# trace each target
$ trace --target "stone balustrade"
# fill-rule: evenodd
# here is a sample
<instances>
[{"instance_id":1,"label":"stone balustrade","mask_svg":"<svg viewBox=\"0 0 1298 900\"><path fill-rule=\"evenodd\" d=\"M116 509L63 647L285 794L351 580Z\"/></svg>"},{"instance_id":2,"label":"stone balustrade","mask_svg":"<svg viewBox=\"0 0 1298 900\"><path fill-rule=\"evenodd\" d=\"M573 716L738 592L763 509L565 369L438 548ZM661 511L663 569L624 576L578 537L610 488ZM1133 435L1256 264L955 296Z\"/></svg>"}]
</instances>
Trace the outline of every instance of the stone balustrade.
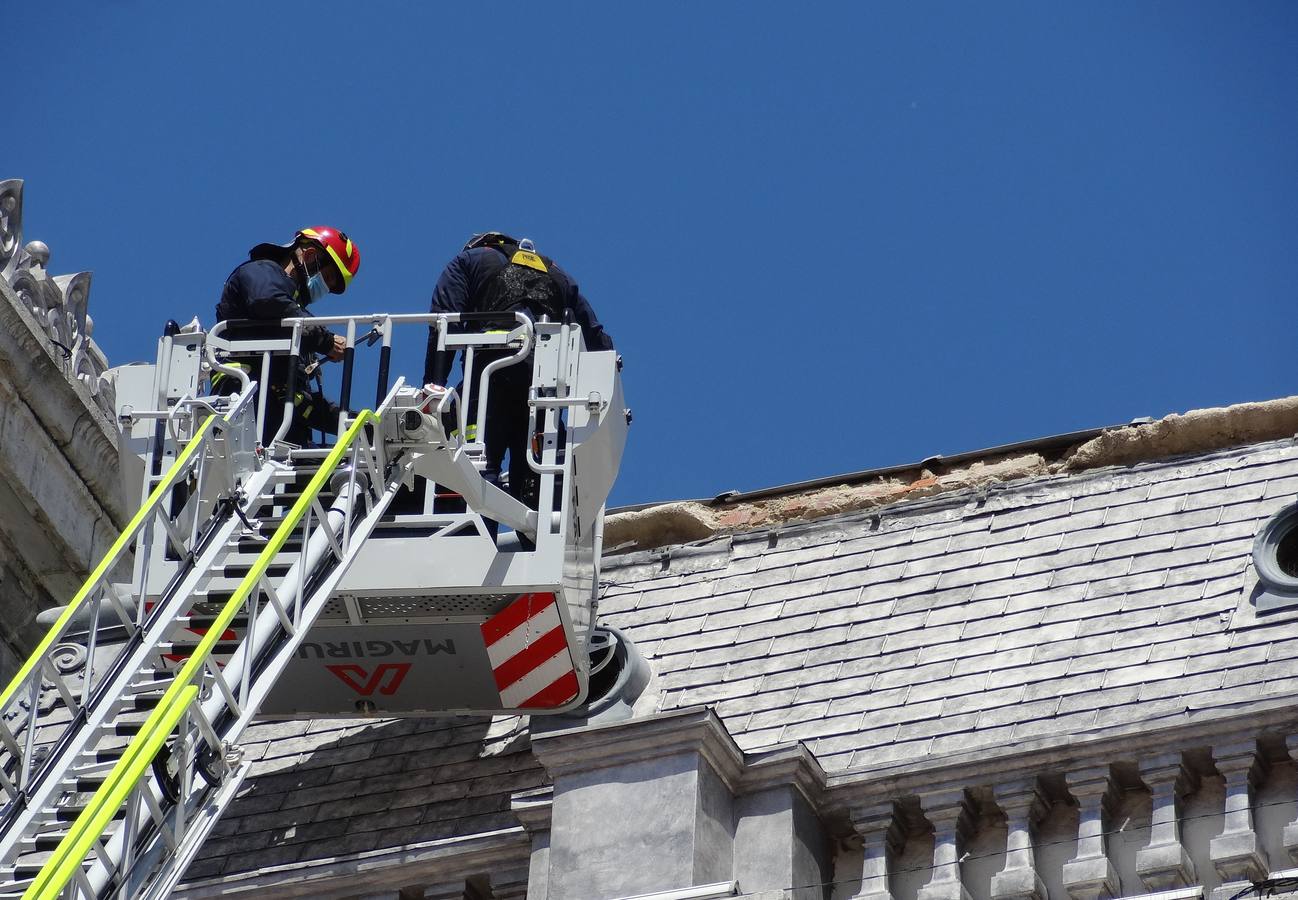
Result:
<instances>
[{"instance_id":1,"label":"stone balustrade","mask_svg":"<svg viewBox=\"0 0 1298 900\"><path fill-rule=\"evenodd\" d=\"M850 808L848 817L859 845L859 858L840 853L832 897L836 900L1041 900L1057 896L1087 900L1156 895L1171 900L1195 897L1222 900L1298 862L1298 737L1263 732L1202 737L1175 749L1150 746L1125 755L1108 742L1109 759L1087 759L1073 751L1067 759L1047 759L1033 772L1018 770L947 784L939 777L927 779L920 790L904 790L915 776L894 777L894 796ZM851 775L831 780L827 796L856 791Z\"/></svg>"}]
</instances>

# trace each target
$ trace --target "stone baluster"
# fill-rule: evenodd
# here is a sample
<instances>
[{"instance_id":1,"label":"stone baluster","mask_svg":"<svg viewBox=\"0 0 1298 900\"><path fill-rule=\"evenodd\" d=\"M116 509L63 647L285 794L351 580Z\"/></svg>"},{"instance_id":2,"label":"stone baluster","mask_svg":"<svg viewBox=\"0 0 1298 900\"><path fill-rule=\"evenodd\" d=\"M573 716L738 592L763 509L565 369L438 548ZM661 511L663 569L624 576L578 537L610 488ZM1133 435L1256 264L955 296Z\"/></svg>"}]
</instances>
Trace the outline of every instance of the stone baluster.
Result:
<instances>
[{"instance_id":1,"label":"stone baluster","mask_svg":"<svg viewBox=\"0 0 1298 900\"><path fill-rule=\"evenodd\" d=\"M1038 789L1035 779L1026 779L994 786L995 801L1007 817L1006 858L1004 868L992 877L990 892L991 900L1043 900L1048 895L1035 868L1031 830L1033 814L1044 806L1045 802Z\"/></svg>"},{"instance_id":2,"label":"stone baluster","mask_svg":"<svg viewBox=\"0 0 1298 900\"><path fill-rule=\"evenodd\" d=\"M1179 752L1141 760L1139 768L1142 779L1151 792L1152 798L1150 833L1150 843L1137 853L1136 864L1137 874L1149 891L1161 891L1191 886L1197 879L1193 864L1180 840L1179 815L1180 798L1188 789L1192 776L1182 765Z\"/></svg>"},{"instance_id":3,"label":"stone baluster","mask_svg":"<svg viewBox=\"0 0 1298 900\"><path fill-rule=\"evenodd\" d=\"M1063 884L1072 900L1107 900L1120 895L1120 879L1107 854L1104 835L1105 801L1110 788L1109 771L1107 765L1068 773L1066 779L1069 791L1079 805L1078 839L1076 855L1063 866L1062 877Z\"/></svg>"},{"instance_id":4,"label":"stone baluster","mask_svg":"<svg viewBox=\"0 0 1298 900\"><path fill-rule=\"evenodd\" d=\"M962 882L958 846L961 817L967 810L964 790L956 789L923 794L920 798L924 814L934 828L933 871L931 880L919 890L917 900L972 900Z\"/></svg>"},{"instance_id":5,"label":"stone baluster","mask_svg":"<svg viewBox=\"0 0 1298 900\"><path fill-rule=\"evenodd\" d=\"M1285 825L1282 836L1283 845L1293 861L1298 862L1298 815L1293 821ZM1286 738L1286 748L1291 759L1298 765L1298 735L1293 735Z\"/></svg>"},{"instance_id":6,"label":"stone baluster","mask_svg":"<svg viewBox=\"0 0 1298 900\"><path fill-rule=\"evenodd\" d=\"M892 803L887 803L861 810L852 810L851 819L855 830L862 839L863 864L860 887L850 900L892 900L889 878L889 862L897 850L896 837L898 832Z\"/></svg>"},{"instance_id":7,"label":"stone baluster","mask_svg":"<svg viewBox=\"0 0 1298 900\"><path fill-rule=\"evenodd\" d=\"M1264 763L1257 752L1256 742L1251 740L1212 748L1216 766L1225 781L1223 832L1210 841L1209 855L1225 889L1236 882L1229 893L1245 883L1260 880L1268 876L1269 866L1265 852L1254 829L1251 805L1252 789L1261 775Z\"/></svg>"}]
</instances>

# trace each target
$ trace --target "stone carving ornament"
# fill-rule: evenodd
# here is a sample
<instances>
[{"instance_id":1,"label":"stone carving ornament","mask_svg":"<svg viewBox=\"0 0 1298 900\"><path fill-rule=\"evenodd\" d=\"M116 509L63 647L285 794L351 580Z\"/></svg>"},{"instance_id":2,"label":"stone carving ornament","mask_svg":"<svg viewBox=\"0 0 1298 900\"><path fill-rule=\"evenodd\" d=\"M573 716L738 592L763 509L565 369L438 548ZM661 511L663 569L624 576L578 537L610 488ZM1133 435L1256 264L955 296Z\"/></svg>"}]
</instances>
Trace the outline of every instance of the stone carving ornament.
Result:
<instances>
[{"instance_id":1,"label":"stone carving ornament","mask_svg":"<svg viewBox=\"0 0 1298 900\"><path fill-rule=\"evenodd\" d=\"M63 363L64 371L69 380L80 381L103 410L111 416L115 414L114 391L105 356L92 339L93 321L87 311L91 280L90 272L58 276L49 274L50 248L39 240L22 245L22 179L0 180L0 274L36 320Z\"/></svg>"}]
</instances>

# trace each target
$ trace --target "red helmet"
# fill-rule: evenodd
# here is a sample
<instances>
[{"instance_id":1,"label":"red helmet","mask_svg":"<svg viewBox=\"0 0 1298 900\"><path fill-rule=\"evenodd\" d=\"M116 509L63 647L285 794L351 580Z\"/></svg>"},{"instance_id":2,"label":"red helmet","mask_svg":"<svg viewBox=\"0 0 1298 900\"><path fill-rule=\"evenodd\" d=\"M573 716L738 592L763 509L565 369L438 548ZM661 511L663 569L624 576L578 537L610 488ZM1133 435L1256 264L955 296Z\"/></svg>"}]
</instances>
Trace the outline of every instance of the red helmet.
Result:
<instances>
[{"instance_id":1,"label":"red helmet","mask_svg":"<svg viewBox=\"0 0 1298 900\"><path fill-rule=\"evenodd\" d=\"M296 233L295 239L300 240L304 238L314 241L324 248L328 255L333 261L342 277L343 288L335 293L342 293L350 283L359 268L360 262L359 250L346 234L327 226L314 226L302 229Z\"/></svg>"}]
</instances>

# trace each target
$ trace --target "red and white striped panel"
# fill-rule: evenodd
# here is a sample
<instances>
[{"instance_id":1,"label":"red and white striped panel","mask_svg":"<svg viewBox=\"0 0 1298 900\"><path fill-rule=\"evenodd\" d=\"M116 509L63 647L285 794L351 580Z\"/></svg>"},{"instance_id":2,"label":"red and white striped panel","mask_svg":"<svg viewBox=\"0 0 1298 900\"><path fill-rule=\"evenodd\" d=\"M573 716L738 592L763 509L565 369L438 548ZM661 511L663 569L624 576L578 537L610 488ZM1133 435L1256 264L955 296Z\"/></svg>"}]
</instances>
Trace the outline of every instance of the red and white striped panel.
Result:
<instances>
[{"instance_id":1,"label":"red and white striped panel","mask_svg":"<svg viewBox=\"0 0 1298 900\"><path fill-rule=\"evenodd\" d=\"M481 629L503 709L548 709L562 706L575 698L580 690L571 654L560 618L555 594L549 593L529 593L521 595L508 606L482 624Z\"/></svg>"}]
</instances>

